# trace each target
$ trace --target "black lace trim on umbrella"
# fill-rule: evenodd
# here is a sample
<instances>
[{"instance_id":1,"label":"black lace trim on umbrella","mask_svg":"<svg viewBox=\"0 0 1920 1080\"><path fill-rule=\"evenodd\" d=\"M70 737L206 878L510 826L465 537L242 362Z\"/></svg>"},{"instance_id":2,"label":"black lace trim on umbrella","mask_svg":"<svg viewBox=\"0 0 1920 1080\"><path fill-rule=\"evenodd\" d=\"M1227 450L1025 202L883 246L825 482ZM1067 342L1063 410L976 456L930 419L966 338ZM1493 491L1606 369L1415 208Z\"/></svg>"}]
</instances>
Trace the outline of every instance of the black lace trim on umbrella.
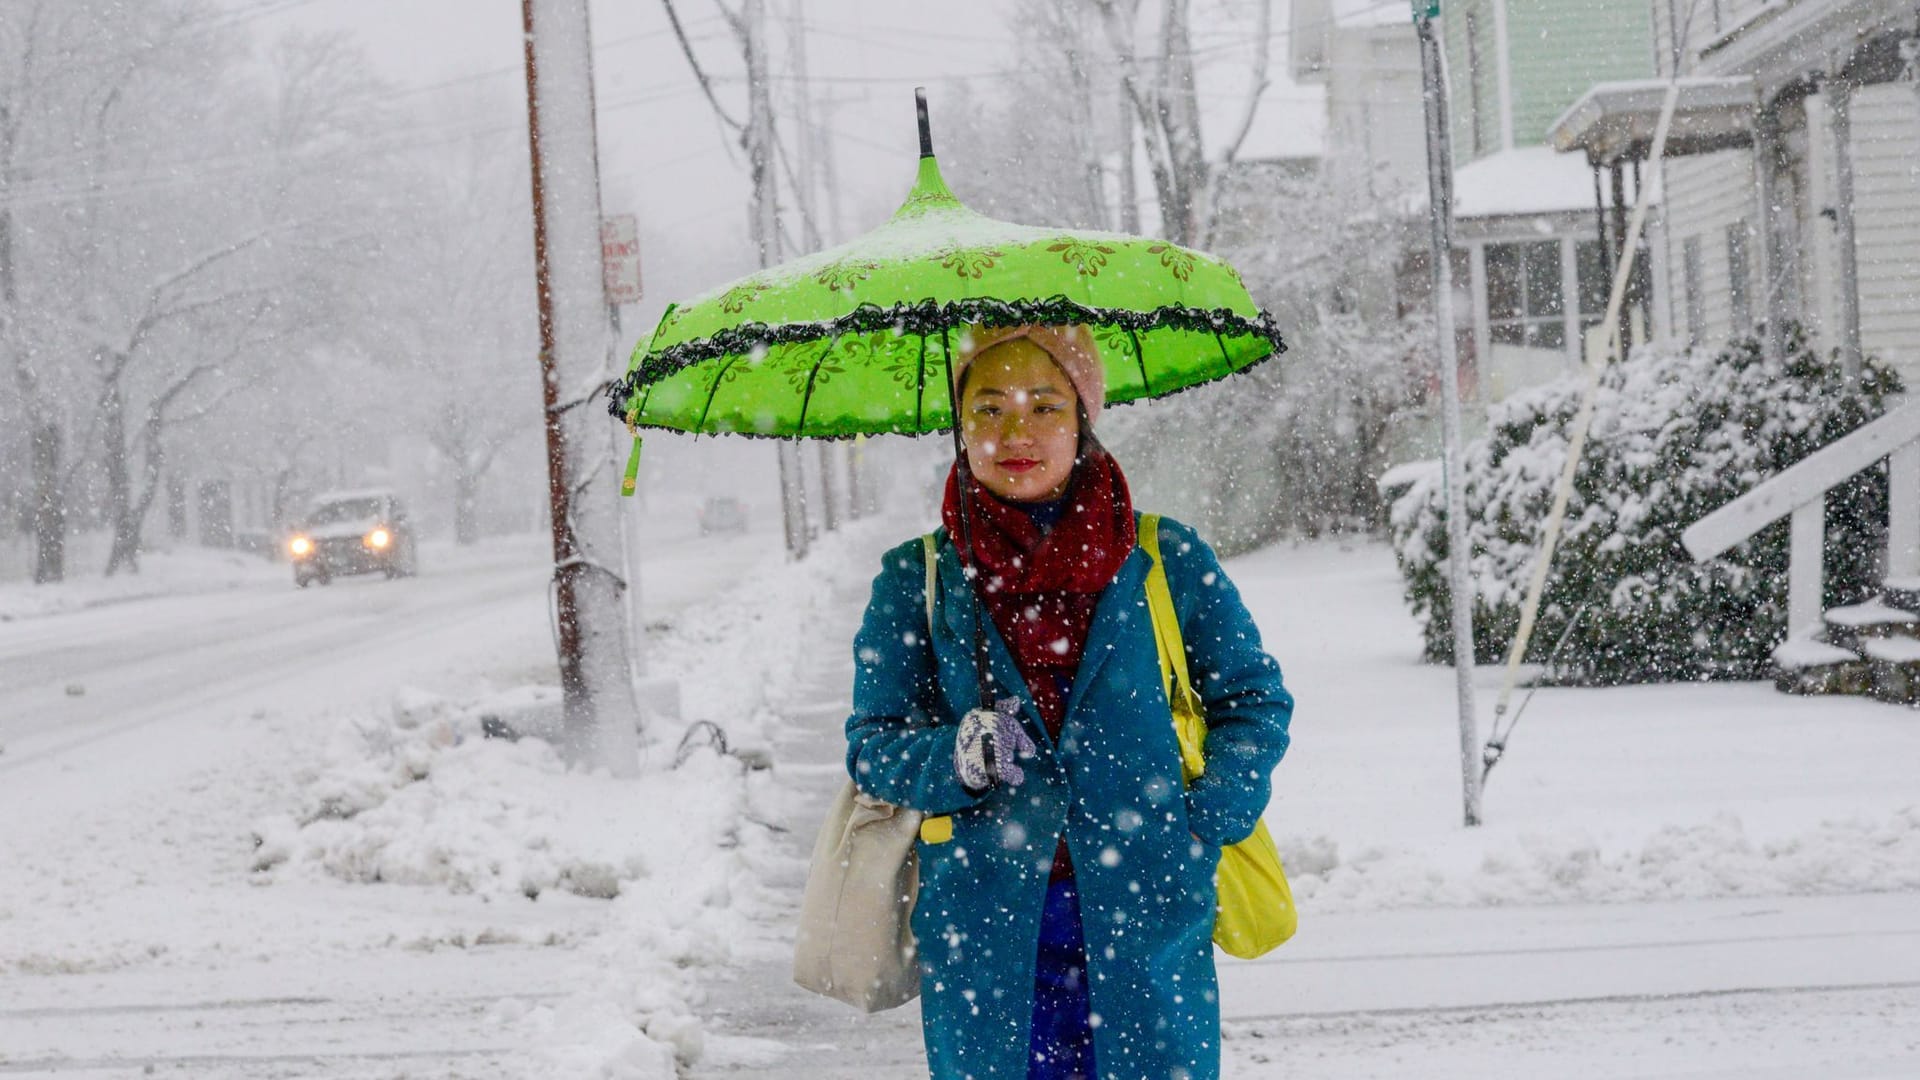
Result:
<instances>
[{"instance_id":1,"label":"black lace trim on umbrella","mask_svg":"<svg viewBox=\"0 0 1920 1080\"><path fill-rule=\"evenodd\" d=\"M1061 296L1046 300L1004 301L985 298L972 298L942 303L933 300L885 307L869 304L832 320L774 325L751 323L729 328L706 338L676 345L651 355L609 389L608 413L624 421L633 393L697 363L762 347L806 342L850 334L866 334L889 330L905 334L927 335L954 327L976 324L986 326L1101 324L1120 327L1135 334L1160 328L1255 337L1269 341L1275 356L1287 349L1270 314L1263 311L1252 319L1229 310L1170 307L1144 311L1087 307Z\"/></svg>"}]
</instances>

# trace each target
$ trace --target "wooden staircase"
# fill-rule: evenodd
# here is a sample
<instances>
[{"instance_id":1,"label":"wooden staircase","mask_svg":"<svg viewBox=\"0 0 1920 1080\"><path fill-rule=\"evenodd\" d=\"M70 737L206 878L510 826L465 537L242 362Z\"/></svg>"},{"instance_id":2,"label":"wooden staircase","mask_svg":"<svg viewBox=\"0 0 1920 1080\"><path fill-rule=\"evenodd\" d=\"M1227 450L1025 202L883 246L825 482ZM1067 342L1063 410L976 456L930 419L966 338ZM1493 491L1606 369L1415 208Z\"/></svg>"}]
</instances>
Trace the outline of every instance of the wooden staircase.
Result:
<instances>
[{"instance_id":1,"label":"wooden staircase","mask_svg":"<svg viewBox=\"0 0 1920 1080\"><path fill-rule=\"evenodd\" d=\"M1687 529L1681 540L1697 562L1713 558L1783 517L1790 517L1788 639L1773 651L1776 686L1788 693L1865 695L1893 703L1920 707L1920 401L1894 410L1782 471ZM1884 459L1889 463L1889 514L1882 594L1866 603L1821 611L1826 492Z\"/></svg>"},{"instance_id":2,"label":"wooden staircase","mask_svg":"<svg viewBox=\"0 0 1920 1080\"><path fill-rule=\"evenodd\" d=\"M1827 610L1821 628L1813 635L1791 639L1774 651L1775 683L1783 692L1807 694L1846 694L1870 696L1890 703L1920 706L1920 593L1891 590L1866 603Z\"/></svg>"}]
</instances>

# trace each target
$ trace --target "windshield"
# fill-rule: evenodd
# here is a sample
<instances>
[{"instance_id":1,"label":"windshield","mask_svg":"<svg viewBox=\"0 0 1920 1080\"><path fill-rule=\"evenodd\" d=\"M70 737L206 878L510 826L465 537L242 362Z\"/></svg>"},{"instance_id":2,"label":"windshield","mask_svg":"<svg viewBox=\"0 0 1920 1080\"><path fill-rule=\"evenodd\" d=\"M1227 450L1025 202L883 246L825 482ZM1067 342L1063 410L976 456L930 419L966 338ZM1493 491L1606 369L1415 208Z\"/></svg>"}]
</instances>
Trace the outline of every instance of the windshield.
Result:
<instances>
[{"instance_id":1,"label":"windshield","mask_svg":"<svg viewBox=\"0 0 1920 1080\"><path fill-rule=\"evenodd\" d=\"M378 498L359 498L324 503L314 506L308 514L307 523L311 526L341 522L358 521L378 518L382 512L382 500Z\"/></svg>"}]
</instances>

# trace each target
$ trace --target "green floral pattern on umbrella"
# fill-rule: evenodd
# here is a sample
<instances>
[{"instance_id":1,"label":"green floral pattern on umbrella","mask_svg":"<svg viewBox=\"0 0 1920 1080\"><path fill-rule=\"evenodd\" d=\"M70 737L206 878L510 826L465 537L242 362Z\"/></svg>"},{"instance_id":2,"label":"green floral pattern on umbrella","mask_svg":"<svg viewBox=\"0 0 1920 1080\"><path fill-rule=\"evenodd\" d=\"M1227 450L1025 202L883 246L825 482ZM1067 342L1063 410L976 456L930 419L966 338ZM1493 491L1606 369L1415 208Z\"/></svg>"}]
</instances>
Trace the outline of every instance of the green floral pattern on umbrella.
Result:
<instances>
[{"instance_id":1,"label":"green floral pattern on umbrella","mask_svg":"<svg viewBox=\"0 0 1920 1080\"><path fill-rule=\"evenodd\" d=\"M942 266L956 272L959 276L979 279L989 270L993 268L1004 255L1001 251L989 249L949 249L941 261Z\"/></svg>"},{"instance_id":2,"label":"green floral pattern on umbrella","mask_svg":"<svg viewBox=\"0 0 1920 1080\"><path fill-rule=\"evenodd\" d=\"M867 280L880 264L872 260L844 259L832 263L815 274L815 280L833 291L852 291L859 282Z\"/></svg>"},{"instance_id":3,"label":"green floral pattern on umbrella","mask_svg":"<svg viewBox=\"0 0 1920 1080\"><path fill-rule=\"evenodd\" d=\"M744 311L747 306L770 288L767 283L752 278L730 287L720 298L720 305L723 310L731 314L738 314Z\"/></svg>"},{"instance_id":4,"label":"green floral pattern on umbrella","mask_svg":"<svg viewBox=\"0 0 1920 1080\"><path fill-rule=\"evenodd\" d=\"M1107 265L1108 257L1117 253L1114 247L1095 241L1067 237L1047 246L1046 251L1060 253L1062 262L1075 267L1079 273L1088 276L1097 276L1101 269Z\"/></svg>"},{"instance_id":5,"label":"green floral pattern on umbrella","mask_svg":"<svg viewBox=\"0 0 1920 1080\"><path fill-rule=\"evenodd\" d=\"M1189 252L1170 244L1161 243L1149 246L1147 250L1149 254L1158 255L1161 265L1168 268L1176 279L1182 282L1190 281L1196 262L1195 256Z\"/></svg>"},{"instance_id":6,"label":"green floral pattern on umbrella","mask_svg":"<svg viewBox=\"0 0 1920 1080\"><path fill-rule=\"evenodd\" d=\"M834 354L834 347L832 343L818 347L793 349L779 368L791 389L805 393L846 370L844 365Z\"/></svg>"}]
</instances>

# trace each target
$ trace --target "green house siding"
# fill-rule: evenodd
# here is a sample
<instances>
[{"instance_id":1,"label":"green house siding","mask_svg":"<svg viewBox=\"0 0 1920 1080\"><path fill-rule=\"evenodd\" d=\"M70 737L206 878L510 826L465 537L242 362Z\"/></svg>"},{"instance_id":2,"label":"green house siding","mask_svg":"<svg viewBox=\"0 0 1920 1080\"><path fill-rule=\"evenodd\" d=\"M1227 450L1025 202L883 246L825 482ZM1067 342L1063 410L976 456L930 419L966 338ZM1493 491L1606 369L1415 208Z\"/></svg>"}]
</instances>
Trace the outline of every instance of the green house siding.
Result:
<instances>
[{"instance_id":1,"label":"green house siding","mask_svg":"<svg viewBox=\"0 0 1920 1080\"><path fill-rule=\"evenodd\" d=\"M1448 72L1450 136L1457 166L1498 150L1501 138L1494 24L1490 0L1456 0L1442 5L1441 31ZM1477 56L1482 66L1476 71L1470 60ZM1468 45L1469 26L1475 40Z\"/></svg>"},{"instance_id":2,"label":"green house siding","mask_svg":"<svg viewBox=\"0 0 1920 1080\"><path fill-rule=\"evenodd\" d=\"M1502 150L1495 4L1505 4L1515 146L1542 145L1549 125L1596 82L1654 77L1651 6L1646 0L1456 0L1443 4L1442 36L1449 72L1451 134L1457 166Z\"/></svg>"},{"instance_id":3,"label":"green house siding","mask_svg":"<svg viewBox=\"0 0 1920 1080\"><path fill-rule=\"evenodd\" d=\"M1515 140L1517 145L1536 145L1545 141L1548 126L1596 82L1650 78L1655 76L1650 3L1638 0L1507 0Z\"/></svg>"}]
</instances>

